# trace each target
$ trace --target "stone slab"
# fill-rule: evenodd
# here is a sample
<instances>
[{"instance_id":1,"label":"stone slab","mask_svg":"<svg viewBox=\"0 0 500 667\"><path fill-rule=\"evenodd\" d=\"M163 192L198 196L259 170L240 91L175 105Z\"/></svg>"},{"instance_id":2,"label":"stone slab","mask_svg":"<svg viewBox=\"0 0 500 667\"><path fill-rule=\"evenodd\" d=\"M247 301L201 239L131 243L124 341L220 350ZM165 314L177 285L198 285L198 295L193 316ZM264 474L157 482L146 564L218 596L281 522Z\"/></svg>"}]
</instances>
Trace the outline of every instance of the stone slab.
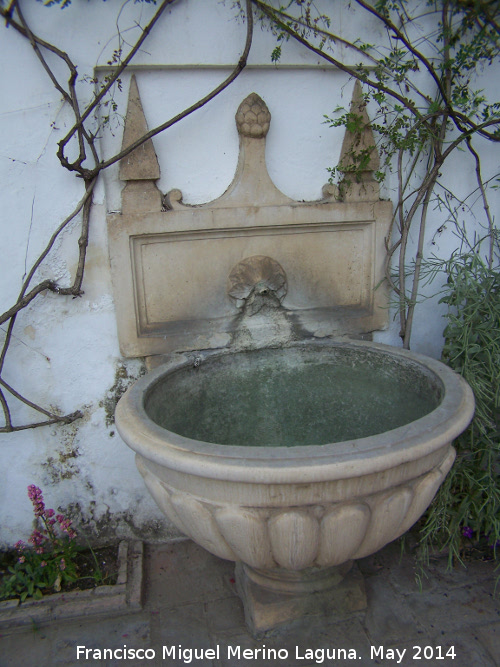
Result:
<instances>
[{"instance_id":1,"label":"stone slab","mask_svg":"<svg viewBox=\"0 0 500 667\"><path fill-rule=\"evenodd\" d=\"M417 640L421 638L423 630L412 611L412 604L408 603L408 598L397 593L388 581L388 576L367 578L366 583L368 606L365 618L365 627L373 644L398 642L402 637L406 640L413 639ZM419 595L416 582L414 588L415 596Z\"/></svg>"},{"instance_id":2,"label":"stone slab","mask_svg":"<svg viewBox=\"0 0 500 667\"><path fill-rule=\"evenodd\" d=\"M205 604L226 597L235 595L234 584L234 564L215 557L201 548L190 540L185 539L157 546L150 550L146 549L146 567L148 571L148 580L145 587L148 607L176 608L183 605L192 603Z\"/></svg>"},{"instance_id":3,"label":"stone slab","mask_svg":"<svg viewBox=\"0 0 500 667\"><path fill-rule=\"evenodd\" d=\"M312 667L318 665L325 667L332 667L343 664L351 664L349 661L355 651L357 663L353 660L352 664L369 665L370 645L359 618L351 616L348 620L338 621L328 616L310 616L268 633L263 638L253 638L249 633L242 630L216 634L213 641L220 646L220 667L234 667L248 663L256 667L267 667L274 664L289 667ZM253 652L253 657L245 661L242 656L245 650ZM241 661L235 660L239 646ZM278 658L274 659L273 651L279 651Z\"/></svg>"},{"instance_id":4,"label":"stone slab","mask_svg":"<svg viewBox=\"0 0 500 667\"><path fill-rule=\"evenodd\" d=\"M500 621L498 622L489 624L480 628L476 629L476 635L482 646L486 649L493 660L497 660L497 664L500 664Z\"/></svg>"},{"instance_id":5,"label":"stone slab","mask_svg":"<svg viewBox=\"0 0 500 667\"><path fill-rule=\"evenodd\" d=\"M482 625L486 619L498 617L500 613L500 599L492 595L492 590L488 591L481 585L470 584L458 588L450 589L443 587L434 590L423 595L416 591L412 596L406 596L407 603L423 630L433 637L438 638L445 632L450 632L462 629L466 631L475 625ZM491 582L491 590L494 586L494 582Z\"/></svg>"}]
</instances>

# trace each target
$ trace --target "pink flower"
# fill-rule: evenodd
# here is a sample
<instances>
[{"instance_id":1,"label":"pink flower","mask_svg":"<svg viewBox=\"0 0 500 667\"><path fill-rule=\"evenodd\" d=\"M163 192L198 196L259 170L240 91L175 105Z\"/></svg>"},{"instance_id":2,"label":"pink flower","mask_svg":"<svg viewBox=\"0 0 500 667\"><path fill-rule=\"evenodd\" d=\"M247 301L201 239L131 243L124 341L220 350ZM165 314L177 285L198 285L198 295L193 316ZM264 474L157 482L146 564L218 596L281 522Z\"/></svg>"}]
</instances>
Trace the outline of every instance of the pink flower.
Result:
<instances>
[{"instance_id":1,"label":"pink flower","mask_svg":"<svg viewBox=\"0 0 500 667\"><path fill-rule=\"evenodd\" d=\"M47 562L44 560L42 561L41 561L40 565L42 568L46 566L47 566Z\"/></svg>"},{"instance_id":2,"label":"pink flower","mask_svg":"<svg viewBox=\"0 0 500 667\"><path fill-rule=\"evenodd\" d=\"M31 500L37 500L42 498L42 494L41 489L37 487L33 484L32 484L28 486L28 495Z\"/></svg>"},{"instance_id":3,"label":"pink flower","mask_svg":"<svg viewBox=\"0 0 500 667\"><path fill-rule=\"evenodd\" d=\"M14 548L18 551L22 551L25 547L24 541L20 540L14 545Z\"/></svg>"},{"instance_id":4,"label":"pink flower","mask_svg":"<svg viewBox=\"0 0 500 667\"><path fill-rule=\"evenodd\" d=\"M33 484L28 486L28 495L33 504L35 516L42 516L45 511L45 507L41 490Z\"/></svg>"},{"instance_id":5,"label":"pink flower","mask_svg":"<svg viewBox=\"0 0 500 667\"><path fill-rule=\"evenodd\" d=\"M42 546L46 539L46 538L40 531L36 530L34 530L28 541L32 544L37 548L37 553L41 553L38 550Z\"/></svg>"},{"instance_id":6,"label":"pink flower","mask_svg":"<svg viewBox=\"0 0 500 667\"><path fill-rule=\"evenodd\" d=\"M65 560L64 558L61 558L60 563L60 570L63 571L66 569L66 565Z\"/></svg>"},{"instance_id":7,"label":"pink flower","mask_svg":"<svg viewBox=\"0 0 500 667\"><path fill-rule=\"evenodd\" d=\"M19 563L24 563L26 559L25 560L25 556L20 556L18 559Z\"/></svg>"},{"instance_id":8,"label":"pink flower","mask_svg":"<svg viewBox=\"0 0 500 667\"><path fill-rule=\"evenodd\" d=\"M71 539L75 538L77 534L71 527L72 522L70 519L66 519L63 515L60 514L55 517L59 523L60 527L63 532L67 533L70 538Z\"/></svg>"}]
</instances>

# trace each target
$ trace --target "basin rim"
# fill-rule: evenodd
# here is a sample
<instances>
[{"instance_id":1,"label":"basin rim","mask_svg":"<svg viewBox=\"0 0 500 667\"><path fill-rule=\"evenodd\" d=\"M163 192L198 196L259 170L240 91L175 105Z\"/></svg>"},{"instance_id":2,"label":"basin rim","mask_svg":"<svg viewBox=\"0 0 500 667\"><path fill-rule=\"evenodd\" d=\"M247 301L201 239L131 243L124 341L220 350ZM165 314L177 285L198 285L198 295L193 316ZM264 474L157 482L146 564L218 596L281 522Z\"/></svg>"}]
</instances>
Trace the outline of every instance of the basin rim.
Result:
<instances>
[{"instance_id":1,"label":"basin rim","mask_svg":"<svg viewBox=\"0 0 500 667\"><path fill-rule=\"evenodd\" d=\"M298 341L282 347L348 347L388 354L402 360L416 364L437 377L443 386L442 402L428 414L408 424L383 433L354 440L318 445L285 447L271 446L260 447L216 444L194 440L166 430L153 422L144 410L144 398L148 389L167 374L193 364L193 354L173 359L142 377L129 388L118 403L115 415L117 430L126 444L144 458L156 464L178 472L223 481L253 483L308 483L346 479L384 471L431 455L443 448L443 459L450 444L469 425L474 412L474 395L464 379L440 361L408 350L366 341L341 341L329 339ZM203 360L246 351L226 349L202 352L198 355Z\"/></svg>"}]
</instances>

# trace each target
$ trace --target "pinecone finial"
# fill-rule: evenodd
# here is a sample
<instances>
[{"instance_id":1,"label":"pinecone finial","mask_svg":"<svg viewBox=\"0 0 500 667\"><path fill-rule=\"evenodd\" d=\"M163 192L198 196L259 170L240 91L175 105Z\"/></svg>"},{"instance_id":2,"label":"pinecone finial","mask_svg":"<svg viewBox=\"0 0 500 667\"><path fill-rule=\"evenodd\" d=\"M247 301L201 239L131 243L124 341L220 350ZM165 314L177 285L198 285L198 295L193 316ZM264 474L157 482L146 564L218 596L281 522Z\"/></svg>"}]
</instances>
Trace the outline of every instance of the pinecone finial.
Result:
<instances>
[{"instance_id":1,"label":"pinecone finial","mask_svg":"<svg viewBox=\"0 0 500 667\"><path fill-rule=\"evenodd\" d=\"M241 135L256 138L261 138L266 136L270 125L271 115L264 101L256 93L252 93L240 104L235 117L238 131Z\"/></svg>"}]
</instances>

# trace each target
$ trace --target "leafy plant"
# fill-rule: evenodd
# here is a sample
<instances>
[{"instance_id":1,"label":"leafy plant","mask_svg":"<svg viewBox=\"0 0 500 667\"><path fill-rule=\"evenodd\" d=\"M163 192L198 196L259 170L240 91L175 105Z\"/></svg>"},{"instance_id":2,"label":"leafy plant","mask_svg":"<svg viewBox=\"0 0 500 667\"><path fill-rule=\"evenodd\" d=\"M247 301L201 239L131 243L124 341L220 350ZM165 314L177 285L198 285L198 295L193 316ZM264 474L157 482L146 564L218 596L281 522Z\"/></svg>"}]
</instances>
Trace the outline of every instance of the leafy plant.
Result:
<instances>
[{"instance_id":1,"label":"leafy plant","mask_svg":"<svg viewBox=\"0 0 500 667\"><path fill-rule=\"evenodd\" d=\"M464 546L485 541L495 558L500 541L500 270L481 256L480 243L464 252L455 254L447 263L446 270L448 275L447 294L441 299L448 307L443 360L466 379L473 390L476 401L475 416L470 426L455 442L457 459L428 512L422 531L422 557L426 559L431 543L449 549L449 564L462 557ZM494 234L495 247L498 251L498 239Z\"/></svg>"},{"instance_id":2,"label":"leafy plant","mask_svg":"<svg viewBox=\"0 0 500 667\"><path fill-rule=\"evenodd\" d=\"M45 592L59 592L63 585L77 580L78 574L75 560L79 549L75 542L77 534L71 526L72 522L61 514L56 514L53 509L46 508L41 490L32 484L28 488L28 495L33 505L34 514L39 526L32 533L28 541L31 547L19 540L16 544L17 560L9 566L0 584L0 599L18 598L23 602L28 597L41 598ZM102 581L102 573L96 560L95 578L98 584Z\"/></svg>"}]
</instances>

